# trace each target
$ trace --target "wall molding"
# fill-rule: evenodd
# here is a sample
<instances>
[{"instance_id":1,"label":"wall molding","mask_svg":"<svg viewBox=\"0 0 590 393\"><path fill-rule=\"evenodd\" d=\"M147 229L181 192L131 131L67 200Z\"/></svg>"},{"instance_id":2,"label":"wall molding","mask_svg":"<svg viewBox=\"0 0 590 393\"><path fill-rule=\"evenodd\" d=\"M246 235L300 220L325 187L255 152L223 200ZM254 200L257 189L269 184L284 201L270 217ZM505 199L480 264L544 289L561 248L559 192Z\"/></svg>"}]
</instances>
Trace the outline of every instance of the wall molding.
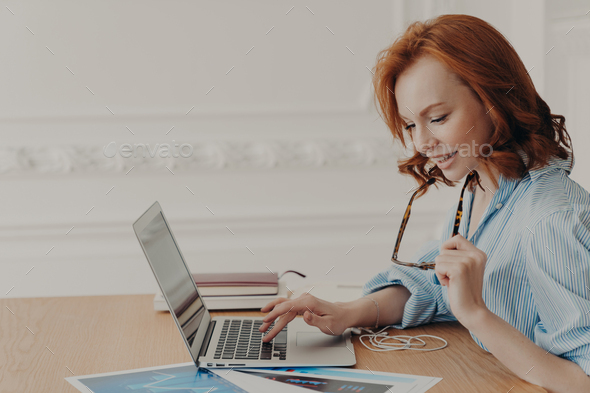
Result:
<instances>
[{"instance_id":1,"label":"wall molding","mask_svg":"<svg viewBox=\"0 0 590 393\"><path fill-rule=\"evenodd\" d=\"M389 265L400 216L368 215L359 214L291 217L279 217L255 219L229 218L220 222L168 218L190 269L194 271L213 272L226 271L283 271L296 268L309 276L304 280L295 276L287 277L287 284L292 288L324 281L355 282L362 283ZM0 298L63 296L89 296L93 295L154 293L156 284L129 223L114 222L77 227L66 237L61 229L54 226L37 227L33 226L0 230L0 239L11 242L14 248L27 251L12 255L6 255L2 264L5 274L0 280ZM417 211L405 238L401 253L406 259L425 242L433 238L438 229L432 225L433 217L429 212ZM226 229L225 225L232 229L234 236Z\"/></svg>"},{"instance_id":2,"label":"wall molding","mask_svg":"<svg viewBox=\"0 0 590 393\"><path fill-rule=\"evenodd\" d=\"M270 217L265 216L245 218L241 217L202 220L167 217L191 270L204 272L235 271L281 271L296 268L308 275L306 281L290 276L288 284L296 288L302 284L328 280L362 282L388 266L401 216L380 212L373 214L359 213ZM78 224L66 237L59 225L6 227L0 229L0 238L19 250L18 254L6 255L2 265L6 275L0 279L0 298L20 297L105 295L115 293L149 293L155 291L155 282L128 222L112 221L105 223ZM443 219L444 212L415 211L411 226L404 236L402 255L407 259L425 242L434 238L440 228L432 225L435 218L437 223ZM303 261L302 258L311 258L316 262ZM331 275L325 274L333 268ZM226 226L232 229L233 235Z\"/></svg>"},{"instance_id":3,"label":"wall molding","mask_svg":"<svg viewBox=\"0 0 590 393\"><path fill-rule=\"evenodd\" d=\"M176 122L181 121L192 122L206 120L215 120L224 121L230 118L265 119L271 117L300 116L367 116L374 115L372 83L363 86L358 95L352 100L353 104L337 105L327 105L321 106L315 105L259 105L253 106L237 105L233 107L198 107L187 104L187 109L158 111L158 109L148 108L140 111L120 110L113 115L104 108L105 113L95 112L84 112L52 114L34 113L23 115L0 115L0 124L43 124L52 123L59 124L81 122L90 123L105 123L139 121L159 121Z\"/></svg>"},{"instance_id":4,"label":"wall molding","mask_svg":"<svg viewBox=\"0 0 590 393\"><path fill-rule=\"evenodd\" d=\"M192 216L188 218L186 214L176 217L168 217L169 221L174 224L175 230L186 231L203 234L218 232L227 235L228 227L246 233L263 233L271 236L277 228L292 230L315 228L368 228L372 225L390 226L397 231L405 206L401 206L402 210L391 211L386 214L371 207L355 212L344 210L327 214L318 209L318 212L302 214L298 213L278 214L260 214L206 217ZM69 226L75 226L76 230L71 232L72 236L87 236L91 237L105 235L117 237L131 231L130 222L111 219L107 221L93 221L89 222L73 221L45 224L0 225L0 238L7 239L22 239L53 237L60 238L64 236L63 229ZM418 227L431 223L434 216L443 217L446 212L433 205L423 205L421 210L412 213L412 225Z\"/></svg>"},{"instance_id":5,"label":"wall molding","mask_svg":"<svg viewBox=\"0 0 590 393\"><path fill-rule=\"evenodd\" d=\"M172 171L242 169L284 169L344 167L391 166L397 163L397 151L391 138L383 137L365 138L330 138L306 140L278 140L232 141L228 140L185 142L192 146L192 154L186 158L179 156L175 158L159 150L159 145L154 143L149 146L151 153L142 147L138 147L133 156L125 158L116 151L111 159L104 154L106 146L90 145L34 146L8 146L0 147L0 173L5 174L42 173L69 173L82 172L105 173L124 173L134 166L137 171L169 168ZM188 146L183 151L188 156ZM111 146L120 148L120 144ZM178 155L178 146L175 154Z\"/></svg>"}]
</instances>

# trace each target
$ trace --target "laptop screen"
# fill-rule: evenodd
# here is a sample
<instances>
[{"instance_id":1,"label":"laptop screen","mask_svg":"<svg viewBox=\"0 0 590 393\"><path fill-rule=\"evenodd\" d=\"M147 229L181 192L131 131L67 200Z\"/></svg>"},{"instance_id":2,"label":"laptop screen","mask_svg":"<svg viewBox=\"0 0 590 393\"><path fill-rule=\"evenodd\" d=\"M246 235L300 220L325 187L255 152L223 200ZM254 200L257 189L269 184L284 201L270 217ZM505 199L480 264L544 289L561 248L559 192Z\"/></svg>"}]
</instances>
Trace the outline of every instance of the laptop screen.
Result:
<instances>
[{"instance_id":1,"label":"laptop screen","mask_svg":"<svg viewBox=\"0 0 590 393\"><path fill-rule=\"evenodd\" d=\"M147 258L157 279L164 296L168 300L171 311L175 315L188 346L192 348L199 326L206 310L196 288L193 278L182 257L177 245L172 236L169 227L159 211L142 231L137 234L139 240L142 244Z\"/></svg>"}]
</instances>

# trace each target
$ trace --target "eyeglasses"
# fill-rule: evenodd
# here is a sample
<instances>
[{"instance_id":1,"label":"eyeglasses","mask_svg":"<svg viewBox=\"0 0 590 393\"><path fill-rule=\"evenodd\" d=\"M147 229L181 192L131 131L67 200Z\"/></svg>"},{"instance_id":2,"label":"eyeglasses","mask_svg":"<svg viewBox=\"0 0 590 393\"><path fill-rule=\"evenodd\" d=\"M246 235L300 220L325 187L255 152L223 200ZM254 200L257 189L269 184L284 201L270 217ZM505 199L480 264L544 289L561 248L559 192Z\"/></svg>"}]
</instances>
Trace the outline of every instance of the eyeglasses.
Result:
<instances>
[{"instance_id":1,"label":"eyeglasses","mask_svg":"<svg viewBox=\"0 0 590 393\"><path fill-rule=\"evenodd\" d=\"M418 268L424 270L435 269L435 262L426 262L414 263L404 262L397 259L399 249L404 232L410 216L412 203L416 194L424 188L434 183L435 179L431 178L416 190L411 197L403 218L397 238L391 261L400 265ZM479 184L479 176L476 171L472 170L467 176L465 183L462 188L457 210L455 220L452 236L454 236L458 234L461 219L463 211L463 197L466 187L474 177L475 177Z\"/></svg>"}]
</instances>

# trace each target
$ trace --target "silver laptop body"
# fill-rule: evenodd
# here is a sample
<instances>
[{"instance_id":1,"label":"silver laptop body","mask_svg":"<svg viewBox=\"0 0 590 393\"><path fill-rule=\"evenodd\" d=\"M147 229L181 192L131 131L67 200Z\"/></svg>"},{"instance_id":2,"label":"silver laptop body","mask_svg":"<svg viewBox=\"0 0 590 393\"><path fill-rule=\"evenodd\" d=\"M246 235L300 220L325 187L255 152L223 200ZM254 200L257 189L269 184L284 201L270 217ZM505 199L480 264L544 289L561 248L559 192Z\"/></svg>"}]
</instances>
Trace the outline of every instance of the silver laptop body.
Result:
<instances>
[{"instance_id":1,"label":"silver laptop body","mask_svg":"<svg viewBox=\"0 0 590 393\"><path fill-rule=\"evenodd\" d=\"M354 365L356 361L350 335L350 330L339 336L326 335L317 328L306 324L301 317L296 318L283 329L269 344L261 342L262 335L257 331L262 321L261 317L211 317L201 298L197 287L159 203L155 202L133 225L135 233L165 298L172 316L197 367L229 368L242 367L280 367L347 366Z\"/></svg>"}]
</instances>

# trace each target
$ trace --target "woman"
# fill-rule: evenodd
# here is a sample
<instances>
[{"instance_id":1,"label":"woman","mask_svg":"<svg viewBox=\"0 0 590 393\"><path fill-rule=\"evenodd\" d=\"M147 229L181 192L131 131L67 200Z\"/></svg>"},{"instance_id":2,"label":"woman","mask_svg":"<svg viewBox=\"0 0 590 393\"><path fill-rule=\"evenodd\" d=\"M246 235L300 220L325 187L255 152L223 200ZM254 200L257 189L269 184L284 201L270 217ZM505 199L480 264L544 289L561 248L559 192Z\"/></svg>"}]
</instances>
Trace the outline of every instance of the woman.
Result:
<instances>
[{"instance_id":1,"label":"woman","mask_svg":"<svg viewBox=\"0 0 590 393\"><path fill-rule=\"evenodd\" d=\"M563 116L552 115L548 106L538 94L520 58L504 37L489 24L475 17L464 15L443 15L426 23L415 22L388 48L380 52L375 69L374 87L383 117L394 137L405 145L409 136L415 155L399 162L399 172L413 176L423 186L414 194L423 195L430 183L454 185L466 176L467 195L449 210L441 240L425 244L408 264L397 260L398 239L392 265L365 284L363 298L348 303L331 303L306 295L293 300L277 299L261 310L269 313L260 331L266 331L271 323L281 316L264 340L268 341L298 314L303 314L304 320L328 334L339 334L349 327L392 325L399 329L433 322L457 320L468 329L478 345L490 352L522 379L556 392L590 392L590 223L590 197L588 192L568 177L574 164L573 151ZM412 263L435 261L418 269Z\"/></svg>"}]
</instances>

